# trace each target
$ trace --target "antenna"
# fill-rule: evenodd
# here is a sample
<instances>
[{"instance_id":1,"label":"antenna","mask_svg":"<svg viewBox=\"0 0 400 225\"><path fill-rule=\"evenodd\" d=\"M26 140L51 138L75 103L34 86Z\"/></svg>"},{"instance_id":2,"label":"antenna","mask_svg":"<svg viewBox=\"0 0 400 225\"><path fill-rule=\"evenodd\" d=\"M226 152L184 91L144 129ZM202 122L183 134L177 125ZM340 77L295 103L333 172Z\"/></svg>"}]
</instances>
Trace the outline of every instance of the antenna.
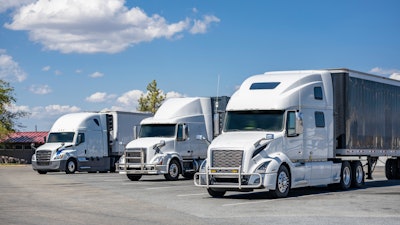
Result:
<instances>
[{"instance_id":1,"label":"antenna","mask_svg":"<svg viewBox=\"0 0 400 225\"><path fill-rule=\"evenodd\" d=\"M218 110L218 106L219 92L220 77L219 73L218 75L217 84L217 92L216 101L215 108L216 106L215 111L216 113Z\"/></svg>"}]
</instances>

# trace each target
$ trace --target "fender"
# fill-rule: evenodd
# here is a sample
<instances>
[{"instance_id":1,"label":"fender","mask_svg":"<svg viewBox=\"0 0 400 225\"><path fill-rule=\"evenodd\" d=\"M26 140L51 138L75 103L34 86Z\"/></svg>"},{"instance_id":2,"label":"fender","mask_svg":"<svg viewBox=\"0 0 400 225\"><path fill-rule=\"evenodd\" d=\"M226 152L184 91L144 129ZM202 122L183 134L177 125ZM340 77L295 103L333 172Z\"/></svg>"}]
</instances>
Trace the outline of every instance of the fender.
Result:
<instances>
[{"instance_id":1,"label":"fender","mask_svg":"<svg viewBox=\"0 0 400 225\"><path fill-rule=\"evenodd\" d=\"M178 159L179 163L181 167L182 170L183 166L183 163L182 165L183 160L181 156L178 153L174 152L172 153L164 153L163 162L163 165L166 165L168 166L171 160L176 159L174 158ZM167 163L165 164L164 163L165 161Z\"/></svg>"},{"instance_id":2,"label":"fender","mask_svg":"<svg viewBox=\"0 0 400 225\"><path fill-rule=\"evenodd\" d=\"M275 190L276 187L277 173L281 165L284 164L288 165L289 172L289 174L293 165L289 158L284 154L282 153L274 153L268 156L270 157L264 163L268 161L269 161L269 163L267 167L265 172L266 172L263 183L264 187L270 190Z\"/></svg>"}]
</instances>

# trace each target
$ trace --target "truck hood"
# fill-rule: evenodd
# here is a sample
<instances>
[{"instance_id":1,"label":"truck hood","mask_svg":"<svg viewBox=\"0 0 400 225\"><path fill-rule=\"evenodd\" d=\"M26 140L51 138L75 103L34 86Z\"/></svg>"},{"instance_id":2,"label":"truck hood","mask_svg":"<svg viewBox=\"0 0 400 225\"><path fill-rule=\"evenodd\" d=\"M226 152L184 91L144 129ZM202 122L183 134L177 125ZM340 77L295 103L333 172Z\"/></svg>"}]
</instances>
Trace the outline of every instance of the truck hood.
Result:
<instances>
[{"instance_id":1,"label":"truck hood","mask_svg":"<svg viewBox=\"0 0 400 225\"><path fill-rule=\"evenodd\" d=\"M268 134L273 134L275 139L282 136L282 134L274 132L227 132L229 133L224 133L220 135L215 139L214 139L209 147L210 148L218 148L241 149L248 149L258 141L263 138L266 138L267 133ZM264 140L260 143L265 143L273 141L271 140L273 139L269 140Z\"/></svg>"},{"instance_id":2,"label":"truck hood","mask_svg":"<svg viewBox=\"0 0 400 225\"><path fill-rule=\"evenodd\" d=\"M156 144L160 143L161 139L165 141L165 143L171 142L174 138L168 138L156 137L152 137L150 138L139 138L132 141L127 144L126 149L141 148L151 148Z\"/></svg>"},{"instance_id":3,"label":"truck hood","mask_svg":"<svg viewBox=\"0 0 400 225\"><path fill-rule=\"evenodd\" d=\"M55 151L61 147L62 143L46 143L42 145L37 148L36 150L48 150ZM65 143L64 146L68 146L72 145L72 143Z\"/></svg>"}]
</instances>

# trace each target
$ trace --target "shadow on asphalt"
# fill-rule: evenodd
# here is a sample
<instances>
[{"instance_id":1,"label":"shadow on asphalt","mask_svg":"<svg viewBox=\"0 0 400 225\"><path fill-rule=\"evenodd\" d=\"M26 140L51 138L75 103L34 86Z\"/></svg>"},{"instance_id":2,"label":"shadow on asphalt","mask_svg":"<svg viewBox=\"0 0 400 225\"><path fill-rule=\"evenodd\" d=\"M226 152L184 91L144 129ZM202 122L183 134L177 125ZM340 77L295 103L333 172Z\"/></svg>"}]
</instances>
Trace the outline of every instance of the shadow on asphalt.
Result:
<instances>
[{"instance_id":1,"label":"shadow on asphalt","mask_svg":"<svg viewBox=\"0 0 400 225\"><path fill-rule=\"evenodd\" d=\"M379 180L375 181L373 180L371 181L367 181L363 187L359 188L351 188L347 190L342 190L329 186L321 186L307 187L291 189L289 194L287 198L293 198L305 196L310 196L314 195L316 196L321 195L332 194L342 192L348 192L365 189L372 188L384 187L399 186L399 191L396 192L382 193L379 194L394 195L400 196L400 180ZM260 190L258 190L254 192L227 192L223 198L232 199L246 199L250 200L263 199L269 199L274 200L270 193Z\"/></svg>"}]
</instances>

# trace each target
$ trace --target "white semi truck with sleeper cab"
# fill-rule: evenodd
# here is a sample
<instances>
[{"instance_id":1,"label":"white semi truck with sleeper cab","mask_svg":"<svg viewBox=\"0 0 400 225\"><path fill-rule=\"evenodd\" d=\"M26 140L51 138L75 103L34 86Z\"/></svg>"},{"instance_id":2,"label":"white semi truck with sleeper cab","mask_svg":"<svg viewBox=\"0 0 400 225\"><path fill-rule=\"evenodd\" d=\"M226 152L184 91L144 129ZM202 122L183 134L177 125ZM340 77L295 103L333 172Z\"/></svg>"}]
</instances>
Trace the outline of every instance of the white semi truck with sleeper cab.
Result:
<instances>
[{"instance_id":1,"label":"white semi truck with sleeper cab","mask_svg":"<svg viewBox=\"0 0 400 225\"><path fill-rule=\"evenodd\" d=\"M386 177L390 179L400 179L400 81L346 69L321 70L268 72L264 74L249 77L232 96L226 108L224 127L221 135L214 139L208 149L208 155L194 179L195 185L207 188L209 194L214 197L222 197L228 191L252 191L256 189L264 189L270 192L273 197L286 197L292 188L321 185L332 185L344 189L363 186L364 180L364 166L367 167L367 178L372 179L372 173L379 157L383 156L388 157L385 167Z\"/></svg>"},{"instance_id":2,"label":"white semi truck with sleeper cab","mask_svg":"<svg viewBox=\"0 0 400 225\"><path fill-rule=\"evenodd\" d=\"M46 143L38 147L32 157L32 168L40 174L46 174L47 172L64 171L69 175L77 171L98 172L115 171L115 163L123 153L125 145L134 138L134 128L139 126L141 120L151 116L151 114L145 113L141 113L114 111L106 111L102 112L90 112L72 113L61 116L53 125L46 139Z\"/></svg>"},{"instance_id":3,"label":"white semi truck with sleeper cab","mask_svg":"<svg viewBox=\"0 0 400 225\"><path fill-rule=\"evenodd\" d=\"M194 173L198 171L199 166L206 157L207 149L209 142L219 135L226 105L229 98L225 96L220 97L203 97L171 98L166 100L157 111L153 117L145 119L141 122L141 128L138 138L132 141L126 146L126 150L116 166L120 174L126 175L130 180L135 181L139 180L143 175L156 175L163 174L166 180L177 180L180 174L186 178L193 178Z\"/></svg>"}]
</instances>

